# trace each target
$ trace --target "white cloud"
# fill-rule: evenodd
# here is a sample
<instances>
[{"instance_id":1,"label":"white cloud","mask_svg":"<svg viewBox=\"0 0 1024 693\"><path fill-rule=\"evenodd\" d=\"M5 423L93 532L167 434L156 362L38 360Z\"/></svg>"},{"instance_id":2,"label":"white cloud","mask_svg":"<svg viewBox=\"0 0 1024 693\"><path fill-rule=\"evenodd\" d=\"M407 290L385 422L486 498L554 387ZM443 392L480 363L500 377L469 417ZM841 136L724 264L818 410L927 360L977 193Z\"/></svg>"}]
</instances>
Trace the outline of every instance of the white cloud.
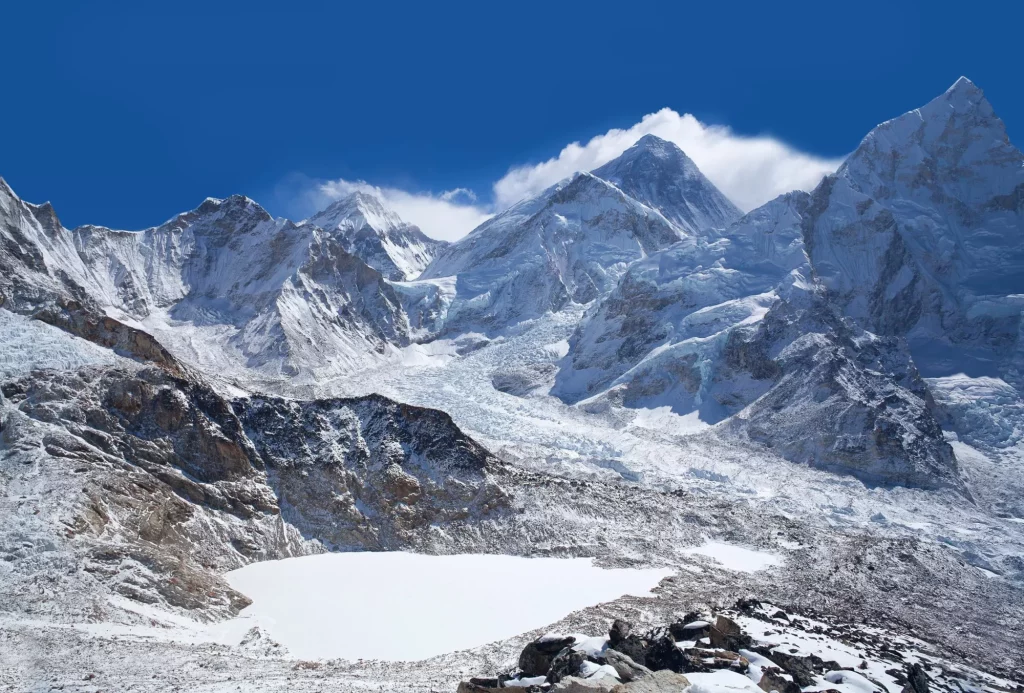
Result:
<instances>
[{"instance_id":1,"label":"white cloud","mask_svg":"<svg viewBox=\"0 0 1024 693\"><path fill-rule=\"evenodd\" d=\"M321 181L306 187L302 194L306 196L302 206L316 210L324 208L331 202L360 190L380 194L403 220L416 225L429 237L445 240L458 240L492 215L488 211L472 203L477 198L473 192L465 188L459 188L436 195L425 193L413 193L393 187L378 187L362 181L337 180Z\"/></svg>"},{"instance_id":2,"label":"white cloud","mask_svg":"<svg viewBox=\"0 0 1024 693\"><path fill-rule=\"evenodd\" d=\"M690 114L681 114L667 108L643 117L641 121L627 129L613 129L586 142L569 144L555 157L543 162L514 167L493 185L493 204L481 204L472 190L461 187L435 194L411 192L393 187L377 187L365 182L348 180L318 181L300 175L291 177L278 186L276 195L285 200L282 206L299 218L324 208L332 201L359 189L374 191L383 196L403 219L418 226L430 237L456 241L491 216L524 198L537 193L578 171L592 170L615 158L644 135L653 134L677 144L715 184L741 209L748 211L784 193L797 189L810 190L827 174L836 170L843 159L829 159L801 152L772 137L749 137L735 134L728 127L704 124Z\"/></svg>"},{"instance_id":3,"label":"white cloud","mask_svg":"<svg viewBox=\"0 0 1024 693\"><path fill-rule=\"evenodd\" d=\"M728 127L703 124L692 115L665 108L647 116L628 129L614 129L593 138L585 144L573 143L565 147L558 156L541 163L514 167L494 185L495 206L500 210L524 198L537 193L575 172L592 170L616 157L645 134L653 134L678 145L713 183L741 209L748 211L784 193L797 189L810 190L823 176L836 170L843 159L827 159L801 152L772 137L748 137L735 134Z\"/></svg>"},{"instance_id":4,"label":"white cloud","mask_svg":"<svg viewBox=\"0 0 1024 693\"><path fill-rule=\"evenodd\" d=\"M470 202L475 202L477 199L475 192L467 188L461 187L446 191L440 194L439 198L446 201L455 202L460 196Z\"/></svg>"}]
</instances>

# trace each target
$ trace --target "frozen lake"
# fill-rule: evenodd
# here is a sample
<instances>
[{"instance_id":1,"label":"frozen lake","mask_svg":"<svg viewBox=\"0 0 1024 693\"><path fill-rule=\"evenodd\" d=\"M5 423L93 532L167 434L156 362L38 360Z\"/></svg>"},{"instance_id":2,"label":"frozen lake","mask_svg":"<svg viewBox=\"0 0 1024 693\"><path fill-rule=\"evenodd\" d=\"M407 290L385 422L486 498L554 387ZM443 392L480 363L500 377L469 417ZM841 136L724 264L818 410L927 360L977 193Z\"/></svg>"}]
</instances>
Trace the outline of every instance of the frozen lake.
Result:
<instances>
[{"instance_id":1,"label":"frozen lake","mask_svg":"<svg viewBox=\"0 0 1024 693\"><path fill-rule=\"evenodd\" d=\"M628 595L647 596L660 580L674 572L668 569L604 569L592 566L592 559L526 558L496 555L471 555L433 556L400 552L358 552L325 554L258 563L227 573L227 581L254 602L237 619L263 628L295 656L308 659L319 658L418 660L499 640L553 623L575 610Z\"/></svg>"}]
</instances>

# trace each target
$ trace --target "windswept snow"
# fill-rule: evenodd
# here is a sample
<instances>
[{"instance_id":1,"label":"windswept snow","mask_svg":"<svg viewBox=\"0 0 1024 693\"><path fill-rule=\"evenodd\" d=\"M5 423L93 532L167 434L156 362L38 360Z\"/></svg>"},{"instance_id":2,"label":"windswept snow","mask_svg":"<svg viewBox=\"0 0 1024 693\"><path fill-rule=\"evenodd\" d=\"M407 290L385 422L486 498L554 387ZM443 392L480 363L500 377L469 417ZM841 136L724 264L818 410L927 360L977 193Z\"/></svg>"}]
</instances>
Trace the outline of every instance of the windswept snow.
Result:
<instances>
[{"instance_id":1,"label":"windswept snow","mask_svg":"<svg viewBox=\"0 0 1024 693\"><path fill-rule=\"evenodd\" d=\"M399 552L357 552L326 554L259 563L226 574L229 584L254 600L239 617L261 627L297 657L312 658L379 659L391 661L418 660L453 651L479 646L548 624L575 610L627 595L647 596L651 588L674 571L663 569L600 569L589 559L524 558L498 555L465 555L433 556Z\"/></svg>"}]
</instances>

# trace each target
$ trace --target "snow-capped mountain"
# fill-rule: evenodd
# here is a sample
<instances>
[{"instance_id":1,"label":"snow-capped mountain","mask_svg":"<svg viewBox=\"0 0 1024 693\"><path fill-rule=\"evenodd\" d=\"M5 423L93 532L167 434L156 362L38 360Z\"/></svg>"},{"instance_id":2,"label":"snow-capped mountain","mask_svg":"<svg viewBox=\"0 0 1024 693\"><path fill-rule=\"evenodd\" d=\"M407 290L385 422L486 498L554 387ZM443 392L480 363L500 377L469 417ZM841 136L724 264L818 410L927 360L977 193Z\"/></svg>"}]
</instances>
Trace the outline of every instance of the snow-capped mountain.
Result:
<instances>
[{"instance_id":1,"label":"snow-capped mountain","mask_svg":"<svg viewBox=\"0 0 1024 693\"><path fill-rule=\"evenodd\" d=\"M592 174L579 173L492 218L440 253L422 275L424 281L455 277L455 288L442 325L445 333L477 327L492 330L558 310L570 303L587 303L609 291L629 263L679 241L684 235L658 212L633 199L612 184Z\"/></svg>"},{"instance_id":2,"label":"snow-capped mountain","mask_svg":"<svg viewBox=\"0 0 1024 693\"><path fill-rule=\"evenodd\" d=\"M973 375L1000 375L1019 367L1021 314L1024 268L1024 155L1009 142L1004 125L980 89L963 77L945 93L924 106L874 128L844 164L814 191L813 214L808 226L807 247L816 274L845 312L873 332L908 336L916 360L926 375L943 376L963 371Z\"/></svg>"},{"instance_id":3,"label":"snow-capped mountain","mask_svg":"<svg viewBox=\"0 0 1024 693\"><path fill-rule=\"evenodd\" d=\"M740 210L705 177L690 158L676 145L653 135L645 135L616 159L594 170L593 174L612 183L633 198L658 211L686 233L694 234L711 229L723 228L742 216Z\"/></svg>"},{"instance_id":4,"label":"snow-capped mountain","mask_svg":"<svg viewBox=\"0 0 1024 693\"><path fill-rule=\"evenodd\" d=\"M721 349L729 330L739 324L760 319L776 299L775 288L790 272L806 265L800 224L808 203L806 193L792 193L773 200L716 235L695 235L630 265L616 287L586 316L571 341L570 352L552 392L572 403L636 378L640 372L652 371L663 386L655 389L650 381L634 393L628 389L621 394L631 407L663 404L668 390L688 382L699 387L688 394L677 390L677 398L696 397L694 405L705 409L705 416L716 422L725 416L725 411L707 411L715 404L705 391L712 383L700 384L700 370L711 354ZM686 375L680 366L664 368L672 359L689 361L694 373ZM641 362L656 354L660 364L648 369ZM674 406L686 408L679 400Z\"/></svg>"},{"instance_id":5,"label":"snow-capped mountain","mask_svg":"<svg viewBox=\"0 0 1024 693\"><path fill-rule=\"evenodd\" d=\"M813 278L803 246L802 229L809 207L809 195L799 192L782 196L751 212L716 238L693 237L632 265L613 291L588 314L572 338L552 392L570 402L591 398L584 406L670 407L681 415L694 414L707 424L729 419L729 429L766 444L788 459L858 477L870 483L963 488L953 452L942 436L928 391L899 340L878 338L844 319Z\"/></svg>"},{"instance_id":6,"label":"snow-capped mountain","mask_svg":"<svg viewBox=\"0 0 1024 693\"><path fill-rule=\"evenodd\" d=\"M0 189L3 241L0 287L13 308L28 312L70 299L88 302L95 313L104 313L154 334L182 359L218 376L251 372L267 377L292 377L304 372L342 372L371 362L390 345L407 341L408 328L399 298L380 274L345 249L338 232L273 218L254 201L238 195L223 200L207 199L202 205L159 226L139 232L116 231L94 225L65 230L50 205L36 206L21 202L5 184Z\"/></svg>"},{"instance_id":7,"label":"snow-capped mountain","mask_svg":"<svg viewBox=\"0 0 1024 693\"><path fill-rule=\"evenodd\" d=\"M746 667L732 689L811 693L827 685L847 693L927 693L926 663L944 691L1013 692L1024 635L1024 480L1024 402L1018 364L1022 267L1022 159L978 89L963 79L935 102L875 129L842 168L811 193L790 192L742 216L675 146L649 136L595 172L581 172L497 215L455 244L433 245L372 195L355 194L302 223L274 218L245 196L215 199L144 232L63 226L51 206L25 203L0 178L0 642L0 683L15 689L237 689L255 681L268 690L451 690L472 671L497 675L463 682L472 693L521 684L525 690L654 690L653 668ZM587 606L546 627L424 662L308 661L288 657L240 611L250 602L223 574L246 564L341 549L598 559L602 567L668 571L655 594ZM699 616L753 592L785 610L745 599L714 627ZM472 561L457 576L468 586L493 577ZM607 647L613 639L639 658L631 664ZM880 618L890 619L900 641L881 637ZM710 642L682 636L696 621ZM519 611L481 602L483 613ZM609 632L609 639L559 635Z\"/></svg>"},{"instance_id":8,"label":"snow-capped mountain","mask_svg":"<svg viewBox=\"0 0 1024 693\"><path fill-rule=\"evenodd\" d=\"M306 221L329 231L338 233L347 251L357 256L390 280L405 281L417 278L447 242L428 238L418 227L404 222L380 195L365 191L356 191L346 197L336 201Z\"/></svg>"}]
</instances>

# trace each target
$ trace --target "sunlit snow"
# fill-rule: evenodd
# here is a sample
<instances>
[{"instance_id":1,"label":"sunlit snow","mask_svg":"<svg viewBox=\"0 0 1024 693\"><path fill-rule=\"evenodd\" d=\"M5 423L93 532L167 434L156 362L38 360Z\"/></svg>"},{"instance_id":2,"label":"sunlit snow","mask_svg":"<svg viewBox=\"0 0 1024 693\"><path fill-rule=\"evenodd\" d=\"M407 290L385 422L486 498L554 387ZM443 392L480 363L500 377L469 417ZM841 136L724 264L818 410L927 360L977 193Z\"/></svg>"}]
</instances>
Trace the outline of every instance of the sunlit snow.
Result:
<instances>
[{"instance_id":1,"label":"sunlit snow","mask_svg":"<svg viewBox=\"0 0 1024 693\"><path fill-rule=\"evenodd\" d=\"M687 553L702 555L710 557L727 569L742 572L753 572L773 566L782 564L782 559L773 554L724 543L709 541L702 545L688 550Z\"/></svg>"},{"instance_id":2,"label":"sunlit snow","mask_svg":"<svg viewBox=\"0 0 1024 693\"><path fill-rule=\"evenodd\" d=\"M671 569L604 569L592 566L592 559L525 558L496 555L433 556L398 552L357 552L324 554L257 563L226 574L231 585L254 601L239 617L263 628L295 657L312 658L415 660L482 645L550 624L577 609L629 595L648 596L650 591Z\"/></svg>"}]
</instances>

